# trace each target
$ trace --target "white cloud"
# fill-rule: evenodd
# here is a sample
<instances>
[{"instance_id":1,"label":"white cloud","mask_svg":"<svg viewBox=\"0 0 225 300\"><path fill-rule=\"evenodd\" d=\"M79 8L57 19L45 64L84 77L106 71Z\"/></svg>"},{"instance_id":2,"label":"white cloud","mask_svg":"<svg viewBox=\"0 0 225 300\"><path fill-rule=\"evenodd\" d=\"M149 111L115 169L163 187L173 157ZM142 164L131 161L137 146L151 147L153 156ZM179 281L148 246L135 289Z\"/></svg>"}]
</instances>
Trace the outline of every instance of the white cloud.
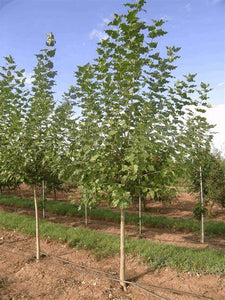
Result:
<instances>
[{"instance_id":1,"label":"white cloud","mask_svg":"<svg viewBox=\"0 0 225 300\"><path fill-rule=\"evenodd\" d=\"M166 14L163 14L159 15L159 18L164 20L165 21L172 21L172 18ZM148 20L146 17L146 22L148 22Z\"/></svg>"},{"instance_id":2,"label":"white cloud","mask_svg":"<svg viewBox=\"0 0 225 300\"><path fill-rule=\"evenodd\" d=\"M92 41L92 39L97 38L100 40L105 39L107 39L108 35L103 31L97 30L98 29L94 29L89 33L89 37Z\"/></svg>"},{"instance_id":3,"label":"white cloud","mask_svg":"<svg viewBox=\"0 0 225 300\"><path fill-rule=\"evenodd\" d=\"M32 77L33 73L25 73L25 77L26 77L25 83L29 85L32 84L33 78Z\"/></svg>"},{"instance_id":4,"label":"white cloud","mask_svg":"<svg viewBox=\"0 0 225 300\"><path fill-rule=\"evenodd\" d=\"M225 4L225 0L211 0L212 5Z\"/></svg>"},{"instance_id":5,"label":"white cloud","mask_svg":"<svg viewBox=\"0 0 225 300\"><path fill-rule=\"evenodd\" d=\"M214 124L216 125L215 128L214 127L212 131L215 132L213 140L213 144L218 150L222 152L225 157L225 104L221 104L217 105L213 105L212 108L206 110L206 117L208 121L210 124Z\"/></svg>"},{"instance_id":6,"label":"white cloud","mask_svg":"<svg viewBox=\"0 0 225 300\"><path fill-rule=\"evenodd\" d=\"M225 3L225 0L212 0L212 3L215 4L221 3Z\"/></svg>"},{"instance_id":7,"label":"white cloud","mask_svg":"<svg viewBox=\"0 0 225 300\"><path fill-rule=\"evenodd\" d=\"M109 19L104 17L104 19L103 17L101 23L99 23L96 27L101 29L97 29L95 28L89 33L89 37L92 41L92 39L97 38L99 40L103 40L108 38L108 35L104 32L104 28L107 26L110 21Z\"/></svg>"},{"instance_id":8,"label":"white cloud","mask_svg":"<svg viewBox=\"0 0 225 300\"><path fill-rule=\"evenodd\" d=\"M192 11L191 10L191 4L189 3L188 2L185 6L185 10L188 12Z\"/></svg>"},{"instance_id":9,"label":"white cloud","mask_svg":"<svg viewBox=\"0 0 225 300\"><path fill-rule=\"evenodd\" d=\"M111 21L107 18L103 18L102 21L103 21L103 25L106 25Z\"/></svg>"},{"instance_id":10,"label":"white cloud","mask_svg":"<svg viewBox=\"0 0 225 300\"><path fill-rule=\"evenodd\" d=\"M225 81L223 82L221 82L217 84L217 87L220 87L225 85Z\"/></svg>"}]
</instances>

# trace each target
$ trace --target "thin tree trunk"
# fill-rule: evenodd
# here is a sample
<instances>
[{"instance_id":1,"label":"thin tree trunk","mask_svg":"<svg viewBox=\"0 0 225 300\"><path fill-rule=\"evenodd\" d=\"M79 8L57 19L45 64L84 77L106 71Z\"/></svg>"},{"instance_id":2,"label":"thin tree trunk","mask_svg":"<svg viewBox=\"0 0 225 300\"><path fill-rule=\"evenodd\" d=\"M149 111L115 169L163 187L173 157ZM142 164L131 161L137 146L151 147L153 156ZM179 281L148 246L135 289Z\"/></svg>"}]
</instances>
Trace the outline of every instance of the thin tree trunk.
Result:
<instances>
[{"instance_id":1,"label":"thin tree trunk","mask_svg":"<svg viewBox=\"0 0 225 300\"><path fill-rule=\"evenodd\" d=\"M54 197L55 202L57 199L57 194L56 189L57 188L53 187Z\"/></svg>"},{"instance_id":2,"label":"thin tree trunk","mask_svg":"<svg viewBox=\"0 0 225 300\"><path fill-rule=\"evenodd\" d=\"M124 291L127 291L125 280L125 216L124 209L121 209L121 217L120 234L120 283Z\"/></svg>"},{"instance_id":3,"label":"thin tree trunk","mask_svg":"<svg viewBox=\"0 0 225 300\"><path fill-rule=\"evenodd\" d=\"M143 211L146 211L146 197L144 197L143 202Z\"/></svg>"},{"instance_id":4,"label":"thin tree trunk","mask_svg":"<svg viewBox=\"0 0 225 300\"><path fill-rule=\"evenodd\" d=\"M87 209L88 211L87 205L86 203L85 206L85 226L89 225L88 224L88 212Z\"/></svg>"},{"instance_id":5,"label":"thin tree trunk","mask_svg":"<svg viewBox=\"0 0 225 300\"><path fill-rule=\"evenodd\" d=\"M45 184L43 179L42 181L42 208L43 218L45 218Z\"/></svg>"},{"instance_id":6,"label":"thin tree trunk","mask_svg":"<svg viewBox=\"0 0 225 300\"><path fill-rule=\"evenodd\" d=\"M142 236L142 207L141 194L139 194L139 238L143 237Z\"/></svg>"},{"instance_id":7,"label":"thin tree trunk","mask_svg":"<svg viewBox=\"0 0 225 300\"><path fill-rule=\"evenodd\" d=\"M213 201L211 201L209 211L210 216L213 216L213 212L212 211L215 204Z\"/></svg>"},{"instance_id":8,"label":"thin tree trunk","mask_svg":"<svg viewBox=\"0 0 225 300\"><path fill-rule=\"evenodd\" d=\"M36 189L36 185L34 185L33 194L34 192L34 198L35 214L36 230L36 259L39 260L40 258L40 244L39 227L39 220L38 213L37 198Z\"/></svg>"},{"instance_id":9,"label":"thin tree trunk","mask_svg":"<svg viewBox=\"0 0 225 300\"><path fill-rule=\"evenodd\" d=\"M200 165L200 193L201 205L201 209L205 208L204 207L203 191L202 175L202 169ZM201 243L204 243L204 214L202 211L201 216Z\"/></svg>"}]
</instances>

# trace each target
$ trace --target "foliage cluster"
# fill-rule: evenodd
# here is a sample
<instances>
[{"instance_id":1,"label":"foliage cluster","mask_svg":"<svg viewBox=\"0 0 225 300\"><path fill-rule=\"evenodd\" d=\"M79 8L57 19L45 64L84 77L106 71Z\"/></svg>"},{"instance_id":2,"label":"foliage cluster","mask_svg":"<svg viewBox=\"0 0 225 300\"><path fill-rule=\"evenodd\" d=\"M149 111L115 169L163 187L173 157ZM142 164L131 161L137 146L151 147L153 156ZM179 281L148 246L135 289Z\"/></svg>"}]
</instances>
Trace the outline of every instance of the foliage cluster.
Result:
<instances>
[{"instance_id":1,"label":"foliage cluster","mask_svg":"<svg viewBox=\"0 0 225 300\"><path fill-rule=\"evenodd\" d=\"M73 171L66 174L71 180L78 179L83 196L83 201L87 204L92 204L100 199L103 194L111 206L125 208L136 198L140 195L144 198L148 192L152 198L164 200L169 193L168 186L174 185L176 172L180 170L181 162L193 146L190 141L189 134L199 130L198 138L203 137L202 142L203 146L208 145L211 137L208 132L210 128L203 114L207 105L209 86L202 82L199 87L195 80L196 74L188 74L181 80L175 80L173 72L176 68L175 62L179 57L178 53L180 49L174 46L166 46L166 54L162 56L159 45L160 39L167 33L163 28L164 20L153 20L150 25L140 19L140 14L143 10L145 0L140 0L133 3L126 3L127 12L121 15L115 14L106 31L108 37L98 43L97 56L93 62L79 67L76 73L76 83L70 90L70 95L81 109L81 117L78 126L80 135L78 144L72 146L71 156L73 160L71 166Z\"/></svg>"},{"instance_id":2,"label":"foliage cluster","mask_svg":"<svg viewBox=\"0 0 225 300\"><path fill-rule=\"evenodd\" d=\"M43 179L48 188L58 188L62 182L58 175L60 166L52 168L52 162L56 160L56 156L64 156L68 142L68 135L69 125L71 121L72 107L65 98L60 105L56 105L53 89L55 83L54 79L57 73L54 69L53 60L55 53L55 41L54 36L51 32L48 36L46 43L47 48L42 50L36 55L37 63L33 71L31 86L26 85L25 69L18 70L15 62L12 56L5 57L6 65L1 67L0 78L0 187L16 185L21 182L24 182L31 185L39 185Z\"/></svg>"},{"instance_id":3,"label":"foliage cluster","mask_svg":"<svg viewBox=\"0 0 225 300\"><path fill-rule=\"evenodd\" d=\"M208 209L206 207L202 206L201 202L199 200L196 204L194 210L193 208L193 213L195 218L200 221L203 214L203 216L206 216L206 214L208 211Z\"/></svg>"},{"instance_id":4,"label":"foliage cluster","mask_svg":"<svg viewBox=\"0 0 225 300\"><path fill-rule=\"evenodd\" d=\"M188 171L189 177L190 190L198 193L200 184L199 167L201 162L202 172L203 196L205 201L208 206L209 204L210 213L215 202L225 208L225 161L223 157L218 153L204 153L204 155L200 161L193 160ZM196 206L196 211L198 210Z\"/></svg>"},{"instance_id":5,"label":"foliage cluster","mask_svg":"<svg viewBox=\"0 0 225 300\"><path fill-rule=\"evenodd\" d=\"M196 144L203 136L202 145L209 144L210 138L208 131L210 127L207 123L204 114L210 89L206 83L196 84L196 74L186 74L182 80L176 80L173 73L176 68L176 62L180 48L167 45L165 53L161 55L160 40L166 33L163 20L152 20L151 25L139 18L144 9L145 0L138 0L133 3L125 3L126 12L120 15L116 14L105 30L108 38L99 42L96 49L97 55L93 62L77 68L75 75L76 82L63 97L62 103L57 106L53 90L57 73L54 69L53 59L55 55L55 39L52 33L47 36L46 48L36 55L37 61L32 78L31 90L25 83L25 70L18 70L15 62L11 56L6 57L6 66L1 67L0 80L0 95L1 99L0 114L1 118L0 125L0 181L1 185L16 183L20 181L35 185L40 184L44 179L48 187L56 188L64 181L73 183L77 182L81 190L83 203L90 206L104 196L111 206L124 208L140 196L144 198L148 195L157 200L166 200L175 191L167 187L175 185L176 173L180 171L181 162L193 146L187 135L197 131ZM80 106L81 114L75 118L73 105Z\"/></svg>"}]
</instances>

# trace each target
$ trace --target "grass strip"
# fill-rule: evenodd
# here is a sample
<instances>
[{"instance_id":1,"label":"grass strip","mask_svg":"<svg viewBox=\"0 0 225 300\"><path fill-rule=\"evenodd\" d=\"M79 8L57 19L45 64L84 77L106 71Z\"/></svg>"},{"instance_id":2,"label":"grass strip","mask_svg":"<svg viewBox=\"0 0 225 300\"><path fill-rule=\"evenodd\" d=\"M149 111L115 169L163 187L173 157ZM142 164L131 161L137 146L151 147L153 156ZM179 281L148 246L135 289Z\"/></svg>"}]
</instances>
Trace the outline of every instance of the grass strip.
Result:
<instances>
[{"instance_id":1,"label":"grass strip","mask_svg":"<svg viewBox=\"0 0 225 300\"><path fill-rule=\"evenodd\" d=\"M143 214L142 219L142 224L147 227L156 228L164 228L178 230L184 232L195 232L197 235L200 231L200 222L196 220L192 219L175 218L171 218L164 216L155 215ZM49 211L58 215L65 215L83 217L84 215L84 209L79 210L78 206L64 201L46 201L46 211ZM109 209L97 208L93 208L89 211L88 215L90 219L110 221L116 222L120 223L120 213L113 211ZM21 198L16 196L12 196L0 195L0 204L5 205L18 207L22 208L34 208L33 200L29 199ZM225 230L225 222L219 221L216 222L212 221L205 221L205 235L210 237L215 236L224 236ZM138 224L138 213L126 213L126 223L136 225ZM39 201L39 206L41 209L41 201Z\"/></svg>"},{"instance_id":2,"label":"grass strip","mask_svg":"<svg viewBox=\"0 0 225 300\"><path fill-rule=\"evenodd\" d=\"M188 271L194 273L203 273L225 275L225 258L224 251L210 248L204 249L190 248L164 244L143 240L126 238L126 253L138 256L151 267L155 268L168 267L181 271ZM62 225L43 220L40 223L40 235L43 237L49 237L53 240L68 243L73 247L93 250L94 254L101 258L110 255L114 255L119 253L119 237L114 235L95 231L78 227L74 228L69 228ZM35 221L34 217L13 214L4 212L0 212L0 229L7 230L16 230L25 234L35 236Z\"/></svg>"}]
</instances>

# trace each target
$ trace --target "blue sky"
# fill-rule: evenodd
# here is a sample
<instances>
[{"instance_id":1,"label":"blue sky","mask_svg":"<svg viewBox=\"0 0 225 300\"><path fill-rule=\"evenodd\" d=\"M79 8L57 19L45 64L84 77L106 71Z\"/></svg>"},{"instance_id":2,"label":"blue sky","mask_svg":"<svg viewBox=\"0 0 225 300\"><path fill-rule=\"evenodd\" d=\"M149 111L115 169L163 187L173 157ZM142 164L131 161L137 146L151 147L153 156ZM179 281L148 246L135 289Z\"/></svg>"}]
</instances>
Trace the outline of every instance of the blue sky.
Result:
<instances>
[{"instance_id":1,"label":"blue sky","mask_svg":"<svg viewBox=\"0 0 225 300\"><path fill-rule=\"evenodd\" d=\"M26 69L27 74L31 73L36 61L34 54L44 47L47 32L53 32L57 42L57 53L55 59L55 68L58 72L56 92L58 98L62 92L67 90L70 84L74 83L73 75L77 65L81 65L91 60L95 57L96 42L104 35L104 29L108 20L112 20L113 12L120 13L124 11L123 0L0 0L0 65L3 65L3 56L12 55L16 60L18 67ZM213 90L210 94L210 102L220 113L224 108L224 118L220 117L222 123L225 118L225 0L147 0L145 7L148 12L142 15L145 20L163 18L169 21L164 25L168 33L161 43L161 47L174 45L182 47L180 53L181 57L177 63L178 67L176 73L178 77L188 73L198 73L197 79L211 84ZM210 117L214 123L219 121L216 112ZM223 123L220 127L220 132L224 131L224 136L219 138L225 139L225 124Z\"/></svg>"}]
</instances>

